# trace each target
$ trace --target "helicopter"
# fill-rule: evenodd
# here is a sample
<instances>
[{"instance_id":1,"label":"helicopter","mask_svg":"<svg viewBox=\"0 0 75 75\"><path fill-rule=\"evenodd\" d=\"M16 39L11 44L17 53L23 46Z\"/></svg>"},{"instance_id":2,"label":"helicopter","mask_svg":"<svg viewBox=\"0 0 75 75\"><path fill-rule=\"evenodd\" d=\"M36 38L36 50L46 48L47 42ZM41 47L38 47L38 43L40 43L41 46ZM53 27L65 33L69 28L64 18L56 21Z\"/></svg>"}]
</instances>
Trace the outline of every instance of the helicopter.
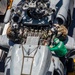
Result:
<instances>
[{"instance_id":1,"label":"helicopter","mask_svg":"<svg viewBox=\"0 0 75 75\"><path fill-rule=\"evenodd\" d=\"M12 6L12 7L9 12L7 9L7 12L5 16L4 22L8 24L6 25L9 25L9 30L11 27L11 33L6 35L14 42L16 42L16 44L9 48L8 56L7 54L5 65L5 70L4 75L17 75L15 74L22 75L67 75L67 72L72 70L73 72L73 59L70 57L74 55L75 50L73 50L69 51L67 55L66 55L64 60L67 64L68 65L64 65L60 60L59 57L56 56L55 53L50 51L47 46L51 45L54 37L60 36L63 33L58 34L57 27L56 28L55 24L63 25L68 29L70 25L72 20L73 6L73 0L66 0L68 1L62 0L40 0L27 0L23 1L20 1L17 5L16 7ZM68 66L70 61L72 65L71 64L70 70ZM14 1L13 3L12 5L14 5ZM52 34L51 32L52 30ZM6 34L6 31L5 32Z\"/></svg>"}]
</instances>

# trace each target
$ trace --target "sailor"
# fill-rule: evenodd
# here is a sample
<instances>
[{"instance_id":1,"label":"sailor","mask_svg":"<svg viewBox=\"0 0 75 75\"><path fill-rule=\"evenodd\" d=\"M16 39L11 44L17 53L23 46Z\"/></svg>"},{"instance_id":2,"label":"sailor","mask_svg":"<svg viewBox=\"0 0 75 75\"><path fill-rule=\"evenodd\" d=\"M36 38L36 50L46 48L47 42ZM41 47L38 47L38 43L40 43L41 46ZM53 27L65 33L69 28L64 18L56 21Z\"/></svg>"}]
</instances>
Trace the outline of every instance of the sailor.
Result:
<instances>
[{"instance_id":1,"label":"sailor","mask_svg":"<svg viewBox=\"0 0 75 75\"><path fill-rule=\"evenodd\" d=\"M55 37L54 42L55 43L52 48L51 46L49 47L50 51L54 51L58 57L62 57L66 55L67 53L67 49L62 41L60 41L57 37L56 39Z\"/></svg>"},{"instance_id":2,"label":"sailor","mask_svg":"<svg viewBox=\"0 0 75 75\"><path fill-rule=\"evenodd\" d=\"M48 47L50 51L54 51L58 57L64 57L68 52L68 50L72 50L75 49L75 41L73 37L68 36L68 32L67 28L63 25L54 24L56 25L53 26L55 26L58 33L56 34L58 35L57 38L54 38L53 43L54 41L53 46L48 46Z\"/></svg>"}]
</instances>

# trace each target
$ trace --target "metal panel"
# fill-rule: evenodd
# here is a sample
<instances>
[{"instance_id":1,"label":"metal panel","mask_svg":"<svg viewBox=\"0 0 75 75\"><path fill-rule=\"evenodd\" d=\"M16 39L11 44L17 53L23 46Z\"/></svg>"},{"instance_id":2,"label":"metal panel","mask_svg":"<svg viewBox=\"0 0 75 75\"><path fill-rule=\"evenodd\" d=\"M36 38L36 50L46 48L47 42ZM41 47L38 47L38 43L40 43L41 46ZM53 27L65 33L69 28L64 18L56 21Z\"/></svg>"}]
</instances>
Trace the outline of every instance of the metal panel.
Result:
<instances>
[{"instance_id":1,"label":"metal panel","mask_svg":"<svg viewBox=\"0 0 75 75\"><path fill-rule=\"evenodd\" d=\"M6 11L7 7L7 0L1 0L0 3L0 15L4 15Z\"/></svg>"}]
</instances>

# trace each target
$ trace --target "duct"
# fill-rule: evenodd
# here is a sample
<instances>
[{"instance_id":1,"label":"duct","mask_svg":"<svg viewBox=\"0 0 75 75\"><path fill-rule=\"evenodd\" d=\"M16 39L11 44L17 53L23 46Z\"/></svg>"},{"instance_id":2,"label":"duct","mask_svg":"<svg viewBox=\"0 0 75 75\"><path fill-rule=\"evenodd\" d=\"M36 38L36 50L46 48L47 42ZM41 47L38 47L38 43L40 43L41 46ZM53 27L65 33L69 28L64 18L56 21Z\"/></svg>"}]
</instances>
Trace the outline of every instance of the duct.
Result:
<instances>
[{"instance_id":1,"label":"duct","mask_svg":"<svg viewBox=\"0 0 75 75\"><path fill-rule=\"evenodd\" d=\"M65 22L67 19L67 14L70 1L71 0L63 0L63 4L60 9L58 13L56 18L59 20L60 20L61 24L65 24Z\"/></svg>"}]
</instances>

